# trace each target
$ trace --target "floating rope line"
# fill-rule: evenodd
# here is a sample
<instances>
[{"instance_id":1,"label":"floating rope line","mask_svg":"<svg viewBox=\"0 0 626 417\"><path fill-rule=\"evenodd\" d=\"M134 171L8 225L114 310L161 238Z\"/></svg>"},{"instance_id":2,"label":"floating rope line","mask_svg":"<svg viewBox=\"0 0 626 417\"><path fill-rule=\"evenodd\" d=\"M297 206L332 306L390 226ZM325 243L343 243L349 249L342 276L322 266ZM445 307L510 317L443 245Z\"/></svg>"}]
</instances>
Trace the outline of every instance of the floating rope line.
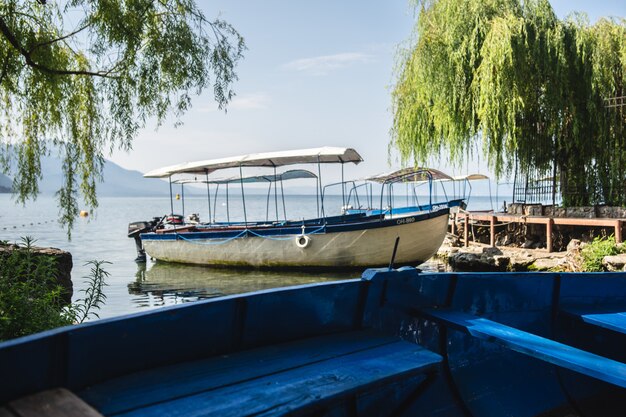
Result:
<instances>
[{"instance_id":1,"label":"floating rope line","mask_svg":"<svg viewBox=\"0 0 626 417\"><path fill-rule=\"evenodd\" d=\"M292 240L294 236L292 236L288 237L273 237L261 235L255 232L251 231L249 231L252 235L266 239L279 241ZM295 235L296 236L302 236L314 234L320 234L325 232L325 226L321 226L320 228L305 233L304 230L301 234Z\"/></svg>"},{"instance_id":2,"label":"floating rope line","mask_svg":"<svg viewBox=\"0 0 626 417\"><path fill-rule=\"evenodd\" d=\"M218 238L222 240L216 241L206 241L198 242L197 239L191 239L187 238L181 234L176 233L176 238L180 239L193 244L202 245L220 245L241 237L245 235L249 231L246 229L240 233L232 237L228 238ZM217 237L213 239L218 239Z\"/></svg>"},{"instance_id":3,"label":"floating rope line","mask_svg":"<svg viewBox=\"0 0 626 417\"><path fill-rule=\"evenodd\" d=\"M315 234L320 234L325 233L325 226L322 226L316 229L296 235L287 237L273 237L259 234L249 229L245 229L240 233L232 237L228 238L208 238L211 239L221 239L218 241L197 241L200 239L190 239L181 234L176 233L176 237L180 239L193 244L202 245L218 245L226 243L236 239L244 237L248 234L265 239L270 240L281 241L292 240L295 236L299 236Z\"/></svg>"},{"instance_id":4,"label":"floating rope line","mask_svg":"<svg viewBox=\"0 0 626 417\"><path fill-rule=\"evenodd\" d=\"M56 221L54 220L47 221L46 219L46 221L30 222L25 223L20 225L6 226L2 226L2 230L8 230L26 227L29 226L33 226L45 224L49 223L52 224Z\"/></svg>"}]
</instances>

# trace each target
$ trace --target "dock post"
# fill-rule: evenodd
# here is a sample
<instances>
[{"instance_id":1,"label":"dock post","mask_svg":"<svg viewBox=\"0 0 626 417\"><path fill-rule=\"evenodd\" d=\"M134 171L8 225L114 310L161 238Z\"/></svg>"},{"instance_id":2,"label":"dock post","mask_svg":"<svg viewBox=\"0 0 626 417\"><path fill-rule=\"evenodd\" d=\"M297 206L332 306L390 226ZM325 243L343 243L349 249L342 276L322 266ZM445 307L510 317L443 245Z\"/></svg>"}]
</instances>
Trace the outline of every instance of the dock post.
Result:
<instances>
[{"instance_id":1,"label":"dock post","mask_svg":"<svg viewBox=\"0 0 626 417\"><path fill-rule=\"evenodd\" d=\"M455 226L457 213L453 213L452 216L451 233L453 235L455 235Z\"/></svg>"},{"instance_id":2,"label":"dock post","mask_svg":"<svg viewBox=\"0 0 626 417\"><path fill-rule=\"evenodd\" d=\"M622 243L622 220L616 220L615 227L615 239L616 243Z\"/></svg>"},{"instance_id":3,"label":"dock post","mask_svg":"<svg viewBox=\"0 0 626 417\"><path fill-rule=\"evenodd\" d=\"M553 224L554 222L552 218L548 218L547 222L546 223L546 244L547 252L550 253L553 251L553 245L552 234Z\"/></svg>"},{"instance_id":4,"label":"dock post","mask_svg":"<svg viewBox=\"0 0 626 417\"><path fill-rule=\"evenodd\" d=\"M469 245L469 215L470 214L466 213L464 215L464 243L465 247L468 247Z\"/></svg>"},{"instance_id":5,"label":"dock post","mask_svg":"<svg viewBox=\"0 0 626 417\"><path fill-rule=\"evenodd\" d=\"M495 247L495 216L491 216L490 219L490 245L491 247Z\"/></svg>"}]
</instances>

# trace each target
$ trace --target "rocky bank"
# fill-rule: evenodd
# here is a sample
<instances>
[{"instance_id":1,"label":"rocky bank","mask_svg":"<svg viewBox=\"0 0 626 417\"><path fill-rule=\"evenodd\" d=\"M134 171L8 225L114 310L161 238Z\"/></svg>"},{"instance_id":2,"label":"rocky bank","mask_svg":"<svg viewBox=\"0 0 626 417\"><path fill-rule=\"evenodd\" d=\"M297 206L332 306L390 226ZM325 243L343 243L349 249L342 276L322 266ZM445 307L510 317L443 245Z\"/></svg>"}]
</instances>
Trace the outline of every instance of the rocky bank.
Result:
<instances>
[{"instance_id":1,"label":"rocky bank","mask_svg":"<svg viewBox=\"0 0 626 417\"><path fill-rule=\"evenodd\" d=\"M516 247L493 247L479 243L470 243L470 247L463 247L458 237L449 234L438 252L437 257L446 263L455 271L491 272L514 271L577 271L579 267L580 251L585 244L579 240L575 239L568 244L566 251L549 253L544 249L535 249ZM603 265L607 271L621 271L626 270L626 254L611 256L606 256L603 260Z\"/></svg>"}]
</instances>

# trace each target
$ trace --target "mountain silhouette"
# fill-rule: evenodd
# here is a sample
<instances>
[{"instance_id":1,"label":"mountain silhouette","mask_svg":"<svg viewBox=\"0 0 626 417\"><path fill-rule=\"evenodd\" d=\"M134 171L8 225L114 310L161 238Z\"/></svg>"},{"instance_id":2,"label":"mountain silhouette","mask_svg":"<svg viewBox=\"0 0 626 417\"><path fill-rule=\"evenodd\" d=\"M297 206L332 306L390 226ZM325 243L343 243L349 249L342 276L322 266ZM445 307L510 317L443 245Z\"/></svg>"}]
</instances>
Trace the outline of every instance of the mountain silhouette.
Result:
<instances>
[{"instance_id":1,"label":"mountain silhouette","mask_svg":"<svg viewBox=\"0 0 626 417\"><path fill-rule=\"evenodd\" d=\"M126 169L106 159L103 170L103 181L96 184L97 196L139 196L143 197L152 196L163 196L169 193L167 182L157 179L145 179L142 172ZM58 157L54 155L46 156L41 159L41 167L43 175L43 179L39 181L39 187L41 195L54 195L61 187L63 183L62 160ZM0 173L0 193L11 193L12 179L6 175Z\"/></svg>"}]
</instances>

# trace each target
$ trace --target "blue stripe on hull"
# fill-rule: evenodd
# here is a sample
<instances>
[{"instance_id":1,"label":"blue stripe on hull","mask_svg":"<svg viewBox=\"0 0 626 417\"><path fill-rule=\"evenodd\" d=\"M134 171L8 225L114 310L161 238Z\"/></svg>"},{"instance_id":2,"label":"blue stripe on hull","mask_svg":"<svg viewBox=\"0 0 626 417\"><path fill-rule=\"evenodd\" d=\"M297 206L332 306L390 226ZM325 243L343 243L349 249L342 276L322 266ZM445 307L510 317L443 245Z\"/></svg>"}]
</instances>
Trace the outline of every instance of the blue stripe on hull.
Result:
<instances>
[{"instance_id":1,"label":"blue stripe on hull","mask_svg":"<svg viewBox=\"0 0 626 417\"><path fill-rule=\"evenodd\" d=\"M310 232L320 227L324 227L323 233L336 233L372 229L392 226L400 224L417 222L450 214L449 209L445 208L435 212L393 219L385 219L381 220L380 216L376 216L362 217L364 221L354 222L355 221L336 224L330 224L318 226L311 226L305 233ZM242 233L245 229L208 231L180 232L186 239L223 239L236 237ZM268 227L248 228L256 234L269 237L276 236L297 235L302 234L302 223L289 227ZM166 233L152 233L141 234L141 240L175 240L179 239L176 232L172 232Z\"/></svg>"}]
</instances>

